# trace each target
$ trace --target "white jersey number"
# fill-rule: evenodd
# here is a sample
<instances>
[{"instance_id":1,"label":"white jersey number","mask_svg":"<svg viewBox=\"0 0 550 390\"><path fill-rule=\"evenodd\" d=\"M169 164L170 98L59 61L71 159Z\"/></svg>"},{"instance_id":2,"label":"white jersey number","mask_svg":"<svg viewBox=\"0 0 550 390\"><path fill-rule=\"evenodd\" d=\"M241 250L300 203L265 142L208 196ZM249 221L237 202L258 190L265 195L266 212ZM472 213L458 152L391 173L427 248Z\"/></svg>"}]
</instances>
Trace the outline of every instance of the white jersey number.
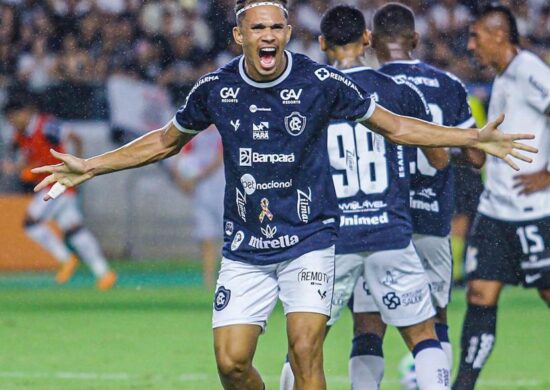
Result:
<instances>
[{"instance_id":1,"label":"white jersey number","mask_svg":"<svg viewBox=\"0 0 550 390\"><path fill-rule=\"evenodd\" d=\"M330 163L333 169L340 171L332 176L338 199L355 196L360 190L365 194L373 194L382 193L388 188L388 172L385 151L386 151L384 138L360 124L339 123L328 127L328 147Z\"/></svg>"},{"instance_id":2,"label":"white jersey number","mask_svg":"<svg viewBox=\"0 0 550 390\"><path fill-rule=\"evenodd\" d=\"M543 239L540 235L537 225L529 225L524 227L519 227L516 232L519 237L521 243L523 254L531 254L543 252L545 247Z\"/></svg>"},{"instance_id":3,"label":"white jersey number","mask_svg":"<svg viewBox=\"0 0 550 390\"><path fill-rule=\"evenodd\" d=\"M418 148L417 155L417 162L411 161L410 164L410 168L411 174L417 173L416 172L417 167L420 173L425 176L433 176L437 173L437 169L431 166L427 158L422 151ZM443 124L443 112L439 105L435 104L427 104L431 112L432 116L433 123L441 125Z\"/></svg>"}]
</instances>

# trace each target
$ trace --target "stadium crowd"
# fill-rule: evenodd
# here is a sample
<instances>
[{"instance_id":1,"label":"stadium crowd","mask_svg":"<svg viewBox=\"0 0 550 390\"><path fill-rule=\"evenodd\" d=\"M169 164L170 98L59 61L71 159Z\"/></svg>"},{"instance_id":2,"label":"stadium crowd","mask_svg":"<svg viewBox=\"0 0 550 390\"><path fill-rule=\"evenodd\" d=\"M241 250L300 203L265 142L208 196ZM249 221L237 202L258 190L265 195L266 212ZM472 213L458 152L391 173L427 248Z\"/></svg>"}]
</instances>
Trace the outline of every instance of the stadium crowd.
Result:
<instances>
[{"instance_id":1,"label":"stadium crowd","mask_svg":"<svg viewBox=\"0 0 550 390\"><path fill-rule=\"evenodd\" d=\"M22 85L37 93L44 93L49 87L61 84L102 86L111 74L121 73L169 87L178 106L195 79L225 63L240 52L240 48L233 43L231 30L234 25L234 0L199 1L194 0L0 0L0 88ZM417 13L417 29L423 38L417 54L432 65L452 71L468 83L487 83L492 75L478 70L466 52L469 17L478 2L473 0L404 0ZM544 0L505 0L517 16L523 47L533 51L550 63L550 5ZM319 61L325 60L316 43L321 15L335 1L315 0L297 0L292 3L293 12L294 38L290 45L291 50L302 52ZM354 3L363 10L369 22L376 8L388 1L381 0L353 0L346 3Z\"/></svg>"}]
</instances>

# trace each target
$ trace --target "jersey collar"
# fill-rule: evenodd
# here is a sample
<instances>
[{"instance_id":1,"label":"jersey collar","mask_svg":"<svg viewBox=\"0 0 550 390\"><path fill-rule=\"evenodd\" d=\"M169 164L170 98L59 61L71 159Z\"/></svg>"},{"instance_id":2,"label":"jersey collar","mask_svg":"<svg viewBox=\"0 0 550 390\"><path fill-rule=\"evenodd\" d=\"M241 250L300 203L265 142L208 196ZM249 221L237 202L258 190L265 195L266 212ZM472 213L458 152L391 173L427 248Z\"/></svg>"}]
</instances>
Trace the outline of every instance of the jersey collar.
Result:
<instances>
[{"instance_id":1,"label":"jersey collar","mask_svg":"<svg viewBox=\"0 0 550 390\"><path fill-rule=\"evenodd\" d=\"M293 58L291 52L284 50L287 57L287 65L285 71L277 79L267 82L258 82L253 80L246 74L244 66L244 54L241 58L239 62L239 73L242 79L248 84L254 87L259 88L270 88L275 86L283 82L290 74L292 70L293 62Z\"/></svg>"},{"instance_id":2,"label":"jersey collar","mask_svg":"<svg viewBox=\"0 0 550 390\"><path fill-rule=\"evenodd\" d=\"M366 70L372 70L372 68L367 66L359 66L350 68L346 69L342 69L341 71L346 74L349 74L358 72Z\"/></svg>"},{"instance_id":3,"label":"jersey collar","mask_svg":"<svg viewBox=\"0 0 550 390\"><path fill-rule=\"evenodd\" d=\"M395 64L405 64L409 65L418 64L420 63L420 60L416 59L414 60L401 60L389 61L385 63L384 64L384 65Z\"/></svg>"}]
</instances>

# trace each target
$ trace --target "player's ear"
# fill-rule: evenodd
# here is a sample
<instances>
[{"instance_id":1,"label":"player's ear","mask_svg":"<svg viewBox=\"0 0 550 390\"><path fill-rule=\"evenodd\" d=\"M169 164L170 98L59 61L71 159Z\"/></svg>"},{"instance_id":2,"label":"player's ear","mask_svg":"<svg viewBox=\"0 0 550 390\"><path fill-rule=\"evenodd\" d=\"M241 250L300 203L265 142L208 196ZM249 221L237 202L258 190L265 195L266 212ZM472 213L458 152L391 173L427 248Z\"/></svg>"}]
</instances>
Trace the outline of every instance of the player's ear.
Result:
<instances>
[{"instance_id":1,"label":"player's ear","mask_svg":"<svg viewBox=\"0 0 550 390\"><path fill-rule=\"evenodd\" d=\"M286 33L285 37L286 43L284 44L288 44L291 38L292 34L292 27L291 25L287 25Z\"/></svg>"},{"instance_id":2,"label":"player's ear","mask_svg":"<svg viewBox=\"0 0 550 390\"><path fill-rule=\"evenodd\" d=\"M363 44L366 48L367 47L371 46L371 34L369 30L365 30L363 34Z\"/></svg>"},{"instance_id":3,"label":"player's ear","mask_svg":"<svg viewBox=\"0 0 550 390\"><path fill-rule=\"evenodd\" d=\"M320 49L324 52L326 52L328 48L328 45L326 39L323 35L320 35L318 39L320 47Z\"/></svg>"},{"instance_id":4,"label":"player's ear","mask_svg":"<svg viewBox=\"0 0 550 390\"><path fill-rule=\"evenodd\" d=\"M412 42L412 49L416 49L419 43L420 39L420 35L419 33L415 31L413 35Z\"/></svg>"},{"instance_id":5,"label":"player's ear","mask_svg":"<svg viewBox=\"0 0 550 390\"><path fill-rule=\"evenodd\" d=\"M243 42L243 37L239 26L235 26L232 31L234 40L238 45L242 46Z\"/></svg>"}]
</instances>

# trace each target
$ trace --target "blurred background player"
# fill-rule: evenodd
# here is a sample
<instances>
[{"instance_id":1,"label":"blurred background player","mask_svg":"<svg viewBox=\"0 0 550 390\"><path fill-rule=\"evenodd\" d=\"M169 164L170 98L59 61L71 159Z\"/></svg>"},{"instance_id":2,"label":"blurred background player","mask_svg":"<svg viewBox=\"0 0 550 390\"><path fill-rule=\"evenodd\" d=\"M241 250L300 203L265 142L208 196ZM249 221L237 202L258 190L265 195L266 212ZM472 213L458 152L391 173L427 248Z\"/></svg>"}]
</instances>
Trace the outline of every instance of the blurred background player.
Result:
<instances>
[{"instance_id":1,"label":"blurred background player","mask_svg":"<svg viewBox=\"0 0 550 390\"><path fill-rule=\"evenodd\" d=\"M331 317L327 324L327 332L337 321L355 289L353 306L354 334L349 366L352 388L378 389L384 373L382 345L385 329L383 321L398 328L408 347L415 355L421 389L449 388L450 382L448 365L434 330L433 318L435 310L430 298L428 278L412 243L412 224L409 209L410 178L407 167L408 161L405 148L386 141L363 125L343 121L331 123L328 130L328 148L334 184L340 207L340 238L336 245L335 282ZM426 120L431 120L428 106L416 87L406 81L395 81L391 78L365 66L365 50L370 40L363 14L358 8L342 5L329 9L322 19L320 44L330 63L342 70L372 96L378 104L397 113ZM281 390L292 390L292 373L287 362L281 380ZM446 382L438 382L438 374L446 372Z\"/></svg>"},{"instance_id":2,"label":"blurred background player","mask_svg":"<svg viewBox=\"0 0 550 390\"><path fill-rule=\"evenodd\" d=\"M171 170L175 182L182 191L191 197L194 218L193 233L195 238L200 242L203 265L203 283L209 288L213 288L215 284L220 241L224 238L221 233L223 221L223 201L225 180L223 166L223 154L221 138L215 127L210 127L195 138L183 148L180 154L176 157ZM225 229L231 233L232 227L229 223Z\"/></svg>"},{"instance_id":3,"label":"blurred background player","mask_svg":"<svg viewBox=\"0 0 550 390\"><path fill-rule=\"evenodd\" d=\"M24 222L26 234L50 253L62 264L56 276L57 283L64 284L73 276L79 262L72 250L87 264L97 280L97 289L108 290L116 283L117 275L111 270L94 236L83 224L83 218L77 204L76 192L73 188L52 202L43 201L47 188L35 194L28 208ZM31 168L39 165L56 163L50 153L50 149L65 150L67 142L74 144L75 153L81 155L82 147L80 139L75 133L71 132L52 116L39 112L30 95L20 95L7 103L4 109L5 116L15 130L13 143L16 157L12 169L19 170L21 183L25 189L30 190L46 176L32 173ZM47 225L49 221L55 221L63 234L62 239Z\"/></svg>"},{"instance_id":4,"label":"blurred background player","mask_svg":"<svg viewBox=\"0 0 550 390\"><path fill-rule=\"evenodd\" d=\"M430 280L430 289L433 301L437 311L435 328L439 339L447 357L450 367L452 367L452 350L448 334L447 315L447 308L450 298L452 279L452 257L449 236L454 205L453 198L453 173L450 165L448 152L444 149L439 149L439 154L435 156L436 150L425 148L411 148L411 211L413 223L413 240ZM377 10L374 16L373 37L373 47L381 66L380 71L392 76L397 80L407 80L415 84L426 98L435 123L467 129L476 126L467 99L467 92L461 81L455 76L413 58L412 53L417 46L420 38L415 29L415 16L411 9L399 3L390 3ZM483 165L484 155L476 151L463 151L465 160L473 161L479 166Z\"/></svg>"},{"instance_id":5,"label":"blurred background player","mask_svg":"<svg viewBox=\"0 0 550 390\"><path fill-rule=\"evenodd\" d=\"M506 118L502 125L503 132L509 131L520 123L527 124L537 138L529 143L540 149L532 165L519 164L524 172L520 175L514 175L491 157L487 157L487 175L486 188L481 198L466 257L466 270L468 278L467 300L468 304L462 332L462 348L459 372L454 385L455 390L473 389L480 372L493 349L496 333L497 306L502 288L506 284L521 284L528 288L536 288L544 301L550 305L550 80L550 69L534 54L521 50L519 43L519 34L515 18L511 11L503 6L488 6L480 11L470 29L469 47L481 65L493 68L496 72L488 115L489 119L494 118L501 112L505 112Z\"/></svg>"}]
</instances>

